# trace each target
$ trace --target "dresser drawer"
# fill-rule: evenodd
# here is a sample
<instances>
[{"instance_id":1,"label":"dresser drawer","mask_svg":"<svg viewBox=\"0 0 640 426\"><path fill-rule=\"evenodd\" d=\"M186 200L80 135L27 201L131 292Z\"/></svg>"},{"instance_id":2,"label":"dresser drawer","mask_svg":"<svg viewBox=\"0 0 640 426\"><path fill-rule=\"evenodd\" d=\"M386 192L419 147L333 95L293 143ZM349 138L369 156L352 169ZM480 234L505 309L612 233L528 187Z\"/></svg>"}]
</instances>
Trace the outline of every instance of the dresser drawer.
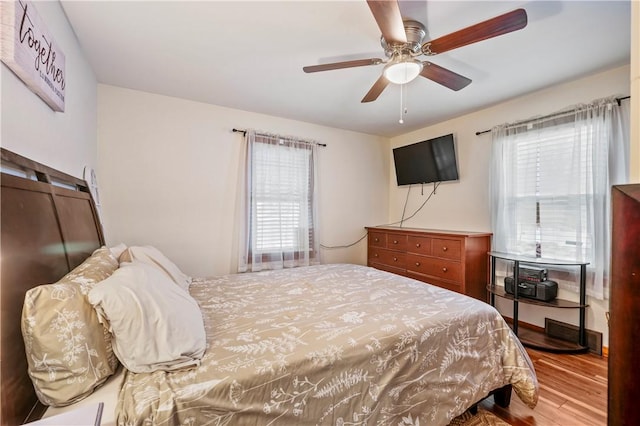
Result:
<instances>
[{"instance_id":1,"label":"dresser drawer","mask_svg":"<svg viewBox=\"0 0 640 426\"><path fill-rule=\"evenodd\" d=\"M374 263L386 265L396 268L400 268L404 269L406 266L406 254L403 252L398 252L391 250L374 248L370 248L368 257L369 263Z\"/></svg>"},{"instance_id":2,"label":"dresser drawer","mask_svg":"<svg viewBox=\"0 0 640 426\"><path fill-rule=\"evenodd\" d=\"M377 263L370 263L369 267L370 266L380 270L393 273L398 275L407 276L406 269L402 268L398 268L383 264Z\"/></svg>"},{"instance_id":3,"label":"dresser drawer","mask_svg":"<svg viewBox=\"0 0 640 426\"><path fill-rule=\"evenodd\" d=\"M435 279L430 277L426 279L422 277L422 280L430 284L443 288L456 292L464 294L464 292L461 283L457 282L452 282L441 280Z\"/></svg>"},{"instance_id":4,"label":"dresser drawer","mask_svg":"<svg viewBox=\"0 0 640 426\"><path fill-rule=\"evenodd\" d=\"M456 292L464 294L465 293L462 287L461 283L445 281L433 277L420 274L407 270L406 276L429 284Z\"/></svg>"},{"instance_id":5,"label":"dresser drawer","mask_svg":"<svg viewBox=\"0 0 640 426\"><path fill-rule=\"evenodd\" d=\"M448 259L459 260L461 259L462 248L462 244L460 240L453 240L445 239L433 238L431 242L431 255L434 256Z\"/></svg>"},{"instance_id":6,"label":"dresser drawer","mask_svg":"<svg viewBox=\"0 0 640 426\"><path fill-rule=\"evenodd\" d=\"M370 247L386 248L386 242L387 234L382 232L379 232L369 231L368 236L368 243Z\"/></svg>"},{"instance_id":7,"label":"dresser drawer","mask_svg":"<svg viewBox=\"0 0 640 426\"><path fill-rule=\"evenodd\" d=\"M450 261L442 259L421 256L413 254L407 254L406 263L406 267L408 271L431 276L454 282L462 282L462 267L460 263Z\"/></svg>"},{"instance_id":8,"label":"dresser drawer","mask_svg":"<svg viewBox=\"0 0 640 426\"><path fill-rule=\"evenodd\" d=\"M406 250L407 244L407 236L401 234L385 233L379 232L369 231L369 246L374 247L382 248L386 248L394 250L399 250L403 251Z\"/></svg>"},{"instance_id":9,"label":"dresser drawer","mask_svg":"<svg viewBox=\"0 0 640 426\"><path fill-rule=\"evenodd\" d=\"M407 252L425 255L431 255L432 238L428 237L418 236L412 235L408 237Z\"/></svg>"},{"instance_id":10,"label":"dresser drawer","mask_svg":"<svg viewBox=\"0 0 640 426\"><path fill-rule=\"evenodd\" d=\"M396 250L406 251L407 245L407 235L394 234L390 233L391 234L387 234L387 242L386 248Z\"/></svg>"}]
</instances>

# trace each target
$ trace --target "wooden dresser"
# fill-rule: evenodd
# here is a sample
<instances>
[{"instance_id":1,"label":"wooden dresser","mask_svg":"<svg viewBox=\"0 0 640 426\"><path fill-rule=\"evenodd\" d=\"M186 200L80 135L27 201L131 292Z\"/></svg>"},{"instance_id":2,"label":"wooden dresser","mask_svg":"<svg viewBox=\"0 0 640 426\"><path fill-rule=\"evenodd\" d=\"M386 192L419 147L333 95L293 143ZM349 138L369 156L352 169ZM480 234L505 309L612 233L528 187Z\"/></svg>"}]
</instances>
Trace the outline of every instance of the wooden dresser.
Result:
<instances>
[{"instance_id":1,"label":"wooden dresser","mask_svg":"<svg viewBox=\"0 0 640 426\"><path fill-rule=\"evenodd\" d=\"M488 264L488 253L491 249L491 233L482 233L391 227L367 227L368 233L368 266L409 277L468 295L477 299L487 302Z\"/></svg>"}]
</instances>

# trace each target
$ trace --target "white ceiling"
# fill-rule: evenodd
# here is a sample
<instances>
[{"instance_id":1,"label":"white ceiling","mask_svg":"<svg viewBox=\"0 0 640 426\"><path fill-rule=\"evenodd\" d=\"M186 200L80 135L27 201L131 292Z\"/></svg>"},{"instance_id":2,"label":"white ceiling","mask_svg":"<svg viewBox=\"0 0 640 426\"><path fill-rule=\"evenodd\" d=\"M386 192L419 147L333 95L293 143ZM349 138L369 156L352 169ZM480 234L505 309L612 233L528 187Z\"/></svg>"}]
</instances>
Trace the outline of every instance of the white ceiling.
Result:
<instances>
[{"instance_id":1,"label":"white ceiling","mask_svg":"<svg viewBox=\"0 0 640 426\"><path fill-rule=\"evenodd\" d=\"M390 85L375 102L362 105L360 101L381 73L383 65L336 70L310 74L302 72L303 66L329 62L376 57L384 59L379 30L365 0L339 1L64 1L62 5L99 82L107 84L361 132L391 137L417 129L552 85L630 63L630 1L399 1L403 17L420 21L427 26L427 39L432 39L518 8L524 8L528 15L528 26L522 30L431 57L430 61L470 78L472 83L457 93L421 77L406 85L406 116L400 125L400 86Z\"/></svg>"}]
</instances>

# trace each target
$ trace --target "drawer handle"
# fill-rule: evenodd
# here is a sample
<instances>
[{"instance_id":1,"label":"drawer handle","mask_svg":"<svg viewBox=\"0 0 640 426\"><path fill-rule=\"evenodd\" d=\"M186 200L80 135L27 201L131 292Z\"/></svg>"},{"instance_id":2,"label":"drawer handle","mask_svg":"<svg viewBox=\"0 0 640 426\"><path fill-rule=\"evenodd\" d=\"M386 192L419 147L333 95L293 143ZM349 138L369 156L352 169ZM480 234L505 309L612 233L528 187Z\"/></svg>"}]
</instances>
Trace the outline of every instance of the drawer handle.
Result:
<instances>
[{"instance_id":1,"label":"drawer handle","mask_svg":"<svg viewBox=\"0 0 640 426\"><path fill-rule=\"evenodd\" d=\"M421 266L420 265L420 262L416 262L415 265L417 267Z\"/></svg>"},{"instance_id":2,"label":"drawer handle","mask_svg":"<svg viewBox=\"0 0 640 426\"><path fill-rule=\"evenodd\" d=\"M397 240L393 240L393 244L398 244L398 241Z\"/></svg>"},{"instance_id":3,"label":"drawer handle","mask_svg":"<svg viewBox=\"0 0 640 426\"><path fill-rule=\"evenodd\" d=\"M448 249L445 245L442 249L442 250L446 252Z\"/></svg>"},{"instance_id":4,"label":"drawer handle","mask_svg":"<svg viewBox=\"0 0 640 426\"><path fill-rule=\"evenodd\" d=\"M379 238L375 237L374 240L374 242L379 242Z\"/></svg>"},{"instance_id":5,"label":"drawer handle","mask_svg":"<svg viewBox=\"0 0 640 426\"><path fill-rule=\"evenodd\" d=\"M378 257L378 253L374 253L374 255L373 256L377 258Z\"/></svg>"},{"instance_id":6,"label":"drawer handle","mask_svg":"<svg viewBox=\"0 0 640 426\"><path fill-rule=\"evenodd\" d=\"M399 259L397 257L393 257L393 260L396 261Z\"/></svg>"},{"instance_id":7,"label":"drawer handle","mask_svg":"<svg viewBox=\"0 0 640 426\"><path fill-rule=\"evenodd\" d=\"M443 266L442 271L446 273L448 270L445 266L444 268Z\"/></svg>"},{"instance_id":8,"label":"drawer handle","mask_svg":"<svg viewBox=\"0 0 640 426\"><path fill-rule=\"evenodd\" d=\"M420 243L416 243L416 248L422 247L421 246L421 244Z\"/></svg>"}]
</instances>

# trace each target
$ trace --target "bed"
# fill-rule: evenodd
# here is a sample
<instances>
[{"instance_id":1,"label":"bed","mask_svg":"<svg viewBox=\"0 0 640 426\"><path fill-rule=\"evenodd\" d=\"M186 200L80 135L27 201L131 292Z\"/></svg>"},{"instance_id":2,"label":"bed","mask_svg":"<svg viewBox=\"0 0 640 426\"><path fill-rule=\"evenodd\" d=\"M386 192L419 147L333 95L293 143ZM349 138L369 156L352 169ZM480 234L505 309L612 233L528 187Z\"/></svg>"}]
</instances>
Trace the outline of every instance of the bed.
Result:
<instances>
[{"instance_id":1,"label":"bed","mask_svg":"<svg viewBox=\"0 0 640 426\"><path fill-rule=\"evenodd\" d=\"M198 305L206 339L206 347L195 365L170 371L131 372L121 367L87 398L64 409L106 398L115 400L114 424L124 425L153 424L161 425L310 424L359 425L367 424L444 425L494 392L498 403L508 405L512 387L520 399L532 408L537 402L536 374L526 353L498 312L483 302L404 277L358 265L338 264L189 280L188 293ZM105 241L90 196L79 182L75 190L54 188L46 182L23 183L23 179L3 176L2 269L2 424L17 424L40 416L42 412L28 374L22 338L16 326L20 321L19 311L4 312L7 305L22 305L26 291L41 284L54 282L79 265L90 261ZM5 246L5 240L22 238L5 218L5 185L35 187L68 197L81 197L82 203L49 202L48 221L56 230L59 266L48 266L49 275L25 279L25 265L42 263L42 250L35 246L20 250L21 256L29 257L16 272L4 273L15 266L4 259L15 259L15 242ZM75 218L62 226L57 208L69 210L66 204L73 204L85 221ZM4 151L2 157L38 168L45 167ZM39 208L17 215L39 223L43 209ZM88 221L93 227L81 225L83 236L68 236L68 229ZM37 245L50 247L52 243L40 230ZM8 360L4 349L17 345L21 347ZM111 418L110 407L105 405L105 418ZM20 283L24 286L7 294L8 290ZM107 388L111 390L109 395L100 394Z\"/></svg>"}]
</instances>

